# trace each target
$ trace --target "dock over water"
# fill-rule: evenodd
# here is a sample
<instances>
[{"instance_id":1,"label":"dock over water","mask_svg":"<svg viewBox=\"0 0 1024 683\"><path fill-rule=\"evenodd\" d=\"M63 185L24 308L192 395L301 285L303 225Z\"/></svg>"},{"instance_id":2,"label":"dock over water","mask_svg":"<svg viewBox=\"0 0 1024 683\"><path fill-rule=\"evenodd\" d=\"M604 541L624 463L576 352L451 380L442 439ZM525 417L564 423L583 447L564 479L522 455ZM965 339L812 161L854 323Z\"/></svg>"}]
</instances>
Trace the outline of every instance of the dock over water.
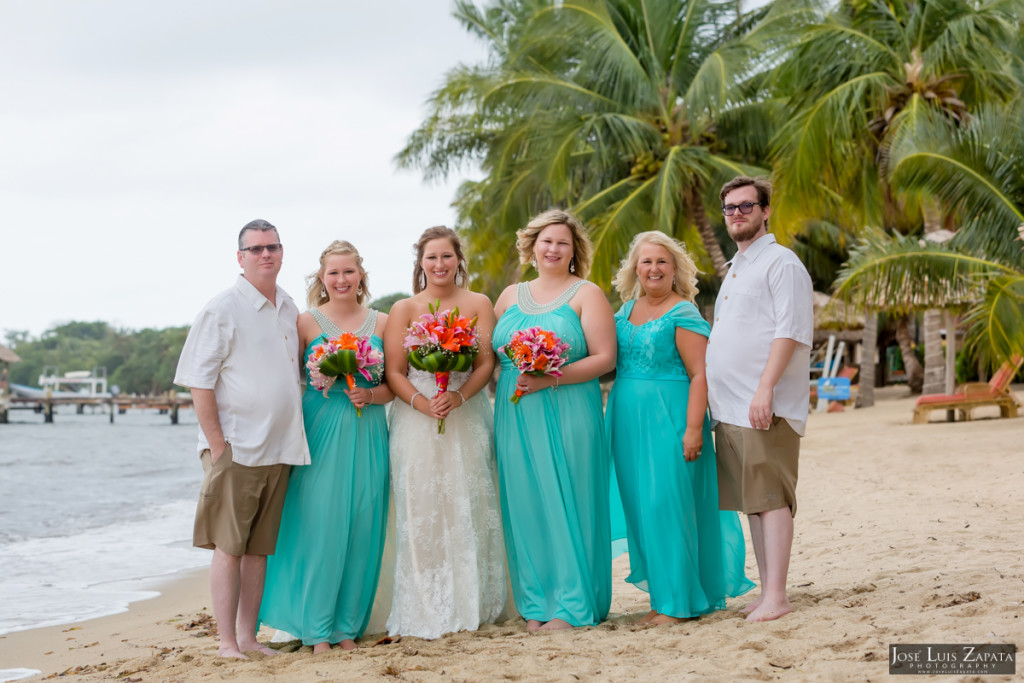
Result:
<instances>
[{"instance_id":1,"label":"dock over water","mask_svg":"<svg viewBox=\"0 0 1024 683\"><path fill-rule=\"evenodd\" d=\"M68 395L68 391L56 394L51 389L38 392L42 395L26 396L15 392L0 399L0 424L8 423L8 410L28 409L44 413L44 423L54 423L54 407L61 405L77 405L79 414L84 412L85 406L106 407L110 423L115 424L115 414L123 414L131 409L155 409L168 412L171 424L179 424L179 410L193 408L191 394L170 391L163 395L151 396L108 396Z\"/></svg>"}]
</instances>

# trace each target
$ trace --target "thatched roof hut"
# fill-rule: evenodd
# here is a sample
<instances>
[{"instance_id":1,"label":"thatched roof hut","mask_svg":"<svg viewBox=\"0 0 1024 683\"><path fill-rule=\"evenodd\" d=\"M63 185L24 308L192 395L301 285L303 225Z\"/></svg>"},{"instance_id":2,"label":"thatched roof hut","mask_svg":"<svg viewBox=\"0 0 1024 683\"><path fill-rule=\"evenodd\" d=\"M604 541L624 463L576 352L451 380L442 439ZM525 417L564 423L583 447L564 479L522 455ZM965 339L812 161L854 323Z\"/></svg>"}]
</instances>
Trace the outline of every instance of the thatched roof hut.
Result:
<instances>
[{"instance_id":1,"label":"thatched roof hut","mask_svg":"<svg viewBox=\"0 0 1024 683\"><path fill-rule=\"evenodd\" d=\"M839 341L846 341L850 343L860 342L865 321L865 317L863 313L839 300L820 292L814 292L814 345L827 341L830 335L834 335Z\"/></svg>"},{"instance_id":2,"label":"thatched roof hut","mask_svg":"<svg viewBox=\"0 0 1024 683\"><path fill-rule=\"evenodd\" d=\"M20 362L21 359L10 349L0 344L0 362L7 363L13 363Z\"/></svg>"}]
</instances>

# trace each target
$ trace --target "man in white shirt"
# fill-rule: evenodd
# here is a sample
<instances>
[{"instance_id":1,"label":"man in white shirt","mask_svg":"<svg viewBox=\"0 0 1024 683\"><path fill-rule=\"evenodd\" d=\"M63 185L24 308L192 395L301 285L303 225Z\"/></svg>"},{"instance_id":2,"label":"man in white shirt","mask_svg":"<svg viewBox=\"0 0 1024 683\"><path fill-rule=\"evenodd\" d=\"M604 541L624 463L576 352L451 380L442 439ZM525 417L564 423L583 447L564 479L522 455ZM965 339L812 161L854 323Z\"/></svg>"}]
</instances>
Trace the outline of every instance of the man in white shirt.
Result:
<instances>
[{"instance_id":1,"label":"man in white shirt","mask_svg":"<svg viewBox=\"0 0 1024 683\"><path fill-rule=\"evenodd\" d=\"M283 250L276 227L259 219L244 226L239 234L237 258L242 271L233 286L214 297L195 318L180 357L174 383L190 388L199 425L198 449L205 473L196 514L193 544L214 550L210 574L213 609L220 634L220 656L248 659L244 652L254 650L270 655L276 652L255 641L266 568L266 557L275 550L290 466L310 463L301 414L301 381L296 323L299 311L291 298L275 283L282 264Z\"/></svg>"},{"instance_id":2,"label":"man in white shirt","mask_svg":"<svg viewBox=\"0 0 1024 683\"><path fill-rule=\"evenodd\" d=\"M805 267L792 251L779 245L767 230L771 187L767 180L740 176L726 184L720 193L728 232L738 248L719 293L706 357L709 405L715 428L721 510L740 510L747 515L761 583L761 596L745 608L748 621L769 621L793 611L785 593L796 510L795 494L800 437L804 435L809 405L809 354L813 333L813 287Z\"/></svg>"}]
</instances>

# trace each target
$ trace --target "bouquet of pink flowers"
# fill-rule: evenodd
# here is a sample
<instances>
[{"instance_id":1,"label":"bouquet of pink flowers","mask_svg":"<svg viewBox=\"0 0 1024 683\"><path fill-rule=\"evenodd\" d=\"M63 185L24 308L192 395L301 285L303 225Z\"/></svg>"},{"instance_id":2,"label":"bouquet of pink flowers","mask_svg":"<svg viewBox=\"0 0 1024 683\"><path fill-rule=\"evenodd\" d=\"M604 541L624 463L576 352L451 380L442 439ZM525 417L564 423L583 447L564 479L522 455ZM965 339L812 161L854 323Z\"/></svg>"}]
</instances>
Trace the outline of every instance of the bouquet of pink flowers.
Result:
<instances>
[{"instance_id":1,"label":"bouquet of pink flowers","mask_svg":"<svg viewBox=\"0 0 1024 683\"><path fill-rule=\"evenodd\" d=\"M379 380L383 371L383 355L371 347L369 337L364 336L360 337L350 333L343 333L339 337L327 338L325 342L315 346L310 358L306 363L311 384L326 397L339 376L345 377L349 390L355 388L354 374L358 372L369 382ZM361 409L357 408L357 416L361 418Z\"/></svg>"},{"instance_id":2,"label":"bouquet of pink flowers","mask_svg":"<svg viewBox=\"0 0 1024 683\"><path fill-rule=\"evenodd\" d=\"M448 389L450 371L465 371L471 368L479 350L476 328L477 318L470 319L459 316L459 309L439 311L440 301L428 306L430 312L421 316L409 326L403 345L408 351L408 362L414 368L434 373L437 390L437 396ZM444 419L438 419L438 433L444 433Z\"/></svg>"},{"instance_id":3,"label":"bouquet of pink flowers","mask_svg":"<svg viewBox=\"0 0 1024 683\"><path fill-rule=\"evenodd\" d=\"M529 374L537 376L548 375L559 377L563 375L559 369L567 360L566 352L569 346L553 333L536 327L516 331L509 342L500 348L515 365L521 374ZM518 388L510 399L513 404L517 404L522 394Z\"/></svg>"}]
</instances>

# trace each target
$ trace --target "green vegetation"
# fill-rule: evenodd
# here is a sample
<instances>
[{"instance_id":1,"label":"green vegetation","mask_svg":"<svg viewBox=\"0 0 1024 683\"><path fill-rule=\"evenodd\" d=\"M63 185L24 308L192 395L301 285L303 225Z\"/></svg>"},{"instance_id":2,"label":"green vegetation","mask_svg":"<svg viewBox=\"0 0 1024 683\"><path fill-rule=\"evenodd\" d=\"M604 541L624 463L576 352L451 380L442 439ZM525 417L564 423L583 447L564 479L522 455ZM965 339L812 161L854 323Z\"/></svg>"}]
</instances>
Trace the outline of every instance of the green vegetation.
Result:
<instances>
[{"instance_id":1,"label":"green vegetation","mask_svg":"<svg viewBox=\"0 0 1024 683\"><path fill-rule=\"evenodd\" d=\"M172 388L175 368L188 331L188 327L176 327L159 330L147 329L138 331L114 329L105 322L69 322L45 331L38 339L33 339L24 331L5 331L6 344L16 352L22 361L11 366L9 379L13 383L38 386L38 379L47 365L57 367L60 373L106 367L109 387L117 385L123 393L151 394L164 392Z\"/></svg>"},{"instance_id":2,"label":"green vegetation","mask_svg":"<svg viewBox=\"0 0 1024 683\"><path fill-rule=\"evenodd\" d=\"M454 67L428 103L428 114L396 159L399 166L421 169L427 177L443 177L460 168L479 166L484 178L463 184L456 195L457 228L465 238L474 287L492 295L523 274L513 248L515 231L537 212L555 205L575 211L589 225L597 249L591 278L606 288L633 234L656 227L684 241L705 273L702 291L714 290L731 247L719 215L717 188L735 174L771 173L776 186L770 228L804 258L817 286L867 308L862 396L869 405L878 309L894 312L886 318L911 365L907 374L919 391L923 373L912 348L911 321L927 308L953 308L968 314L972 355L992 365L1024 349L1024 247L1016 230L1024 223L1022 94L1024 81L1024 0L775 0L746 13L735 0L491 0L482 5L456 1L455 17L488 47L483 63ZM938 312L925 314L925 344L940 350ZM941 374L941 353L928 360ZM957 233L951 241L919 239Z\"/></svg>"},{"instance_id":3,"label":"green vegetation","mask_svg":"<svg viewBox=\"0 0 1024 683\"><path fill-rule=\"evenodd\" d=\"M384 313L389 313L392 306L398 301L410 297L410 294L399 292L390 294L377 298L368 303L368 307Z\"/></svg>"},{"instance_id":4,"label":"green vegetation","mask_svg":"<svg viewBox=\"0 0 1024 683\"><path fill-rule=\"evenodd\" d=\"M429 103L429 116L398 157L400 166L421 168L432 178L470 163L480 163L487 178L462 185L456 203L476 286L494 296L519 273L513 235L533 214L555 205L570 208L589 224L596 249L592 278L607 288L633 235L656 227L686 242L703 270L724 275L726 259L713 222L721 223L717 192L724 181L740 173L765 173L769 144L783 104L765 91L766 70L781 43L775 37L793 26L796 14L762 10L751 16L737 16L736 3L710 0L585 1L545 2L499 1L482 10L468 2L457 2L456 17L487 44L491 56L485 65L455 68Z\"/></svg>"}]
</instances>

